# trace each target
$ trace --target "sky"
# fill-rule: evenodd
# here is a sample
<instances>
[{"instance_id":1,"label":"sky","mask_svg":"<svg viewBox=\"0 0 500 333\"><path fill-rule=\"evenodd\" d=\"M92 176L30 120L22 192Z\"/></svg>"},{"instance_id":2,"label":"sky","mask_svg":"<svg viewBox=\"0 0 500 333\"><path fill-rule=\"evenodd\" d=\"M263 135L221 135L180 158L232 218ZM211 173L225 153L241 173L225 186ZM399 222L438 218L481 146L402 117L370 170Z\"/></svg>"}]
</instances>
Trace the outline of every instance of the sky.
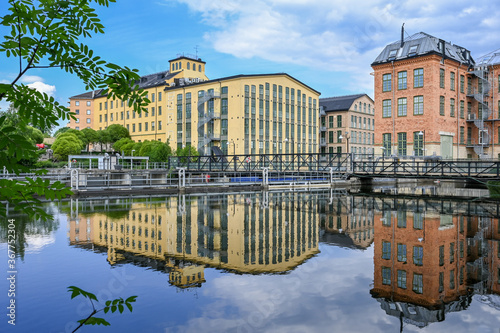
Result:
<instances>
[{"instance_id":1,"label":"sky","mask_svg":"<svg viewBox=\"0 0 500 333\"><path fill-rule=\"evenodd\" d=\"M407 1L361 0L354 1L336 0L119 0L108 7L100 7L97 12L105 27L105 34L84 40L94 51L108 61L139 69L141 76L168 69L168 61L180 55L196 55L207 63L206 74L211 79L240 74L272 73L285 72L320 92L322 97L366 93L373 98L373 77L370 65L386 45L400 39L401 27L404 22L406 37L422 31L471 50L473 57L477 58L500 48L500 2L489 0L411 0ZM21 81L53 96L58 101L66 105L69 97L85 92L85 87L77 78L56 69L29 70ZM18 61L0 53L0 83L10 83L18 71ZM7 1L1 0L0 17L7 13ZM0 27L0 33L3 37L9 31ZM6 109L5 103L0 102L0 108Z\"/></svg>"}]
</instances>

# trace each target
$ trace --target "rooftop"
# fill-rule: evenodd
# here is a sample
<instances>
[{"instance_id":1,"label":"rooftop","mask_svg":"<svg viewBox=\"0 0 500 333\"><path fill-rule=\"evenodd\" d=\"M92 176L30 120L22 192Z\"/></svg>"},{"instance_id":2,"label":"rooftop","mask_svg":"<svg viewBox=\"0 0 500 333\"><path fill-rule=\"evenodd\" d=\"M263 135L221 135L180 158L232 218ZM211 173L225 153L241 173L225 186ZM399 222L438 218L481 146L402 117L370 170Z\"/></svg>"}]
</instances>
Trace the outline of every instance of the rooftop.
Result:
<instances>
[{"instance_id":1,"label":"rooftop","mask_svg":"<svg viewBox=\"0 0 500 333\"><path fill-rule=\"evenodd\" d=\"M474 66L474 61L470 55L470 51L462 47L435 37L423 32L420 32L406 38L402 42L401 40L388 44L372 64L372 66L393 61L397 61L425 55L434 54L440 55L446 58L468 65Z\"/></svg>"},{"instance_id":2,"label":"rooftop","mask_svg":"<svg viewBox=\"0 0 500 333\"><path fill-rule=\"evenodd\" d=\"M326 111L342 111L347 110L351 107L355 100L359 98L365 96L369 96L366 94L354 94L356 95L351 95L332 97L324 98L320 98L319 103L324 109Z\"/></svg>"}]
</instances>

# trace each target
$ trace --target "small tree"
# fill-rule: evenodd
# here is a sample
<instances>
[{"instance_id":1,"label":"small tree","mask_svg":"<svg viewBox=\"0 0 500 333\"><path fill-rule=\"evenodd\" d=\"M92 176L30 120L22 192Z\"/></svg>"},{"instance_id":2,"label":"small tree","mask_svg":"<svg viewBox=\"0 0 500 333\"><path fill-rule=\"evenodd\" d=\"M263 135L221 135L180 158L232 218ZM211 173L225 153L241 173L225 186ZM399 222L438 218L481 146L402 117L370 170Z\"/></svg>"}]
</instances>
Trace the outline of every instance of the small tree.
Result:
<instances>
[{"instance_id":1,"label":"small tree","mask_svg":"<svg viewBox=\"0 0 500 333\"><path fill-rule=\"evenodd\" d=\"M198 151L197 151L193 146L189 145L181 149L178 149L175 153L176 156L181 157L186 157L179 160L184 163L187 162L187 158L188 156L191 157L190 161L192 162L197 161L197 158L199 155Z\"/></svg>"},{"instance_id":2,"label":"small tree","mask_svg":"<svg viewBox=\"0 0 500 333\"><path fill-rule=\"evenodd\" d=\"M53 136L54 137L56 137L61 134L64 133L70 129L69 127L62 127L57 130L56 131Z\"/></svg>"},{"instance_id":3,"label":"small tree","mask_svg":"<svg viewBox=\"0 0 500 333\"><path fill-rule=\"evenodd\" d=\"M55 159L63 161L67 159L69 155L75 155L80 153L84 145L78 137L72 133L64 133L57 138L52 146L53 153Z\"/></svg>"},{"instance_id":4,"label":"small tree","mask_svg":"<svg viewBox=\"0 0 500 333\"><path fill-rule=\"evenodd\" d=\"M108 127L105 131L109 134L109 143L113 143L123 138L130 138L130 136L129 132L124 126L117 124L113 124Z\"/></svg>"},{"instance_id":5,"label":"small tree","mask_svg":"<svg viewBox=\"0 0 500 333\"><path fill-rule=\"evenodd\" d=\"M97 132L93 129L89 128L85 128L80 131L83 135L85 138L87 149L86 147L87 151L91 150L89 148L90 144L96 144L94 143L98 142L98 136Z\"/></svg>"},{"instance_id":6,"label":"small tree","mask_svg":"<svg viewBox=\"0 0 500 333\"><path fill-rule=\"evenodd\" d=\"M128 138L122 138L113 144L113 146L112 146L114 150L120 152L123 150L123 146L130 143L134 143L134 141Z\"/></svg>"}]
</instances>

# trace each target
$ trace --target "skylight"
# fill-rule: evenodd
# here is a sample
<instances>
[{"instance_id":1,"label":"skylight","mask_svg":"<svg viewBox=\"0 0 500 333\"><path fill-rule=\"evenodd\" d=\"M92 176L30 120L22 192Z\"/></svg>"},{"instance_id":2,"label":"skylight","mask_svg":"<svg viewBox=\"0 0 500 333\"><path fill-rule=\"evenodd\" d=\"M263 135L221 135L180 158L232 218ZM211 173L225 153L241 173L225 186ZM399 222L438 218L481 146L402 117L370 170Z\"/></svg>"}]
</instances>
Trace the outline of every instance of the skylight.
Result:
<instances>
[{"instance_id":1,"label":"skylight","mask_svg":"<svg viewBox=\"0 0 500 333\"><path fill-rule=\"evenodd\" d=\"M397 49L393 50L392 49L389 53L389 60L394 59L396 57Z\"/></svg>"},{"instance_id":2,"label":"skylight","mask_svg":"<svg viewBox=\"0 0 500 333\"><path fill-rule=\"evenodd\" d=\"M411 46L409 50L408 55L415 55L417 51L418 47L418 45L413 45L415 46Z\"/></svg>"}]
</instances>

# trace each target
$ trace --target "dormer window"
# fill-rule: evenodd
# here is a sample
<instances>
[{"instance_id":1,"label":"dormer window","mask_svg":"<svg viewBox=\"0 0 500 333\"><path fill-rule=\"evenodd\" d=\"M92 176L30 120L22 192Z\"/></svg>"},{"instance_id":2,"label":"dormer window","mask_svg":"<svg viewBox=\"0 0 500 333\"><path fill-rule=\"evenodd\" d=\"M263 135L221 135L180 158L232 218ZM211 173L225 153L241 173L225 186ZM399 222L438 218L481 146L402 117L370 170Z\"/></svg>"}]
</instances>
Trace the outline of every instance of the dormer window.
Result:
<instances>
[{"instance_id":1,"label":"dormer window","mask_svg":"<svg viewBox=\"0 0 500 333\"><path fill-rule=\"evenodd\" d=\"M387 59L391 60L395 59L397 53L397 49L393 50L392 49L389 53L389 58Z\"/></svg>"},{"instance_id":2,"label":"dormer window","mask_svg":"<svg viewBox=\"0 0 500 333\"><path fill-rule=\"evenodd\" d=\"M409 50L408 55L411 56L415 55L417 53L418 45L413 45L415 46L411 46Z\"/></svg>"}]
</instances>

